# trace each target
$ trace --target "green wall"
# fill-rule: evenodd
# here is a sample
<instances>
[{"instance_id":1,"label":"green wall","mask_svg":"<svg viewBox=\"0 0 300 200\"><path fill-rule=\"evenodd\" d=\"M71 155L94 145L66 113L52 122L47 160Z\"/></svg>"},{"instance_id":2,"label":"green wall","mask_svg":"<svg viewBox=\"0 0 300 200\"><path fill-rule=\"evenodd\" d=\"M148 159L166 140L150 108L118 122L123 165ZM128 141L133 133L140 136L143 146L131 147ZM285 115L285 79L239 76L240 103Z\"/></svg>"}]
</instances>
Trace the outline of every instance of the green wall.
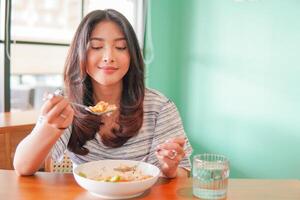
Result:
<instances>
[{"instance_id":1,"label":"green wall","mask_svg":"<svg viewBox=\"0 0 300 200\"><path fill-rule=\"evenodd\" d=\"M211 152L225 154L231 161L231 177L266 178L300 178L300 19L300 0L257 0L253 1L219 0L150 0L151 8L152 31L154 59L147 67L147 86L160 90L175 102L181 114L186 131L194 149L194 153ZM146 58L151 52L149 43L146 39Z\"/></svg>"}]
</instances>

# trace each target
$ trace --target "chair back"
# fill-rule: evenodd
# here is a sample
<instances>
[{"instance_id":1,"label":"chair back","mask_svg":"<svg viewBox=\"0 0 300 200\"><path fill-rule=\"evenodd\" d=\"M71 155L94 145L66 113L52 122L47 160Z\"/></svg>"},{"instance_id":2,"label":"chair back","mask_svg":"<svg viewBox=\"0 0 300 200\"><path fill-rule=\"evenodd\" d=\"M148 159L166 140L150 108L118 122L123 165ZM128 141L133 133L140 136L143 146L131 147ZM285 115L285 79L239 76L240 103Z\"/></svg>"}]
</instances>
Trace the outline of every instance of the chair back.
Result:
<instances>
[{"instance_id":1,"label":"chair back","mask_svg":"<svg viewBox=\"0 0 300 200\"><path fill-rule=\"evenodd\" d=\"M69 157L65 154L64 155L62 162L59 163L55 161L50 157L52 156L48 156L45 162L45 171L48 172L66 173L72 173L72 163Z\"/></svg>"}]
</instances>

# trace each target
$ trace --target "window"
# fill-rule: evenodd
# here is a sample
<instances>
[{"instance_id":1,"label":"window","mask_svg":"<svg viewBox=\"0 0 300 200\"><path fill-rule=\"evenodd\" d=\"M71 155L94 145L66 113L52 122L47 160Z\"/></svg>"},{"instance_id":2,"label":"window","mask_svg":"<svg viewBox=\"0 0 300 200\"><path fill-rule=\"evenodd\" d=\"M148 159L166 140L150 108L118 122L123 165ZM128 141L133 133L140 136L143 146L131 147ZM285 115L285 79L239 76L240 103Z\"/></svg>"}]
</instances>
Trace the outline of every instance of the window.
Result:
<instances>
[{"instance_id":1,"label":"window","mask_svg":"<svg viewBox=\"0 0 300 200\"><path fill-rule=\"evenodd\" d=\"M12 3L12 17L11 19L12 23L11 30L12 40L17 40L45 42L64 43L70 43L75 30L79 23L81 19L81 1L77 0L30 0L26 1L22 0L13 0Z\"/></svg>"},{"instance_id":2,"label":"window","mask_svg":"<svg viewBox=\"0 0 300 200\"><path fill-rule=\"evenodd\" d=\"M4 38L5 16L5 2L11 2L11 34L10 69L11 73L10 77L11 91L11 110L39 109L42 103L42 96L45 91L51 92L57 88L62 87L63 81L62 74L65 60L70 42L81 20L82 16L93 10L111 8L115 9L125 15L133 26L137 34L141 47L143 43L144 27L144 0L45 0L11 0L9 1L1 1L0 38L0 57L2 58L4 54ZM3 102L4 86L3 82L0 83L1 102ZM0 69L3 73L4 65L4 59L0 59ZM0 103L0 113L4 110L4 105Z\"/></svg>"}]
</instances>

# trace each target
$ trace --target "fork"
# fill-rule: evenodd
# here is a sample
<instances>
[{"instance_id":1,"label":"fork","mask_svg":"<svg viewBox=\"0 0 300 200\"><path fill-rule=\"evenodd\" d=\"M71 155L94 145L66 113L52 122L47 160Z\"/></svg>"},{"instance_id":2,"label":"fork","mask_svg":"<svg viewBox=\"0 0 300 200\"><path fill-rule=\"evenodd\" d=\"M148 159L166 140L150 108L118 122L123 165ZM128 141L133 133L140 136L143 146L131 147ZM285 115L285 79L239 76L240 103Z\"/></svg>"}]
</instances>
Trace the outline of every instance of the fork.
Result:
<instances>
[{"instance_id":1,"label":"fork","mask_svg":"<svg viewBox=\"0 0 300 200\"><path fill-rule=\"evenodd\" d=\"M89 107L82 104L77 103L73 102L70 102L71 105L79 107L84 109L92 114L97 115L101 115L105 114L110 115L112 111L113 112L114 110L113 109L104 111L105 112L96 112L94 111ZM57 96L64 96L64 93L62 89L56 89L53 93L52 95ZM42 100L45 100L49 97L47 97Z\"/></svg>"},{"instance_id":2,"label":"fork","mask_svg":"<svg viewBox=\"0 0 300 200\"><path fill-rule=\"evenodd\" d=\"M133 172L134 174L140 164L143 162L145 162L148 158L150 154L149 154L145 156L142 160L138 161L138 165L137 163L134 168L134 172Z\"/></svg>"},{"instance_id":3,"label":"fork","mask_svg":"<svg viewBox=\"0 0 300 200\"><path fill-rule=\"evenodd\" d=\"M76 106L82 108L91 113L97 115L109 114L115 110L107 110L103 112L97 112L93 111L90 107L80 104L74 102L70 102L70 104L73 104L71 105Z\"/></svg>"}]
</instances>

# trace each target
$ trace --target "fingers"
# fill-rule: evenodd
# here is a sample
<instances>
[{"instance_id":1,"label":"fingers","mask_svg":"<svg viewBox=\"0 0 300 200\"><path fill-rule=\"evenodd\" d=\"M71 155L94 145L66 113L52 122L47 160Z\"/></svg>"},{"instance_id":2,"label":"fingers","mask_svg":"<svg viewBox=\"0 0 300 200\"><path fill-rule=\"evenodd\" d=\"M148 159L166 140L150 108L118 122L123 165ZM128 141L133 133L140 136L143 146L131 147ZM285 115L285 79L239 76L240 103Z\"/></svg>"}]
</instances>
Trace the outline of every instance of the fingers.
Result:
<instances>
[{"instance_id":1,"label":"fingers","mask_svg":"<svg viewBox=\"0 0 300 200\"><path fill-rule=\"evenodd\" d=\"M179 137L173 138L166 141L167 143L171 142L172 143L173 142L178 144L182 147L184 147L186 140L187 139L183 136L181 136Z\"/></svg>"},{"instance_id":2,"label":"fingers","mask_svg":"<svg viewBox=\"0 0 300 200\"><path fill-rule=\"evenodd\" d=\"M156 156L157 158L160 162L163 168L169 168L167 169L177 168L177 167L180 162L181 161L177 158L171 159L169 157L161 155L161 153L160 152L156 152Z\"/></svg>"},{"instance_id":3,"label":"fingers","mask_svg":"<svg viewBox=\"0 0 300 200\"><path fill-rule=\"evenodd\" d=\"M157 148L156 155L161 164L163 168L172 170L177 169L178 166L181 160L184 158L185 154L184 148L186 139L184 136L180 136L182 137L178 137L167 140L166 142L157 146Z\"/></svg>"},{"instance_id":4,"label":"fingers","mask_svg":"<svg viewBox=\"0 0 300 200\"><path fill-rule=\"evenodd\" d=\"M65 97L59 96L54 96L53 94L49 94L46 99L46 101L43 105L41 111L42 109L42 115L44 115L50 111L56 104L64 98Z\"/></svg>"},{"instance_id":5,"label":"fingers","mask_svg":"<svg viewBox=\"0 0 300 200\"><path fill-rule=\"evenodd\" d=\"M158 151L161 151L161 154L161 155L166 156L167 156L171 159L173 159L178 155L180 158L181 159L185 156L184 147L186 139L184 136L180 136L180 137L173 138L168 140L164 143L159 145L157 148ZM162 151L160 150L164 150ZM175 154L177 155L174 155Z\"/></svg>"},{"instance_id":6,"label":"fingers","mask_svg":"<svg viewBox=\"0 0 300 200\"><path fill-rule=\"evenodd\" d=\"M172 173L176 172L176 171L181 160L184 158L185 154L184 148L185 142L185 137L178 137L166 141L165 143L158 145L156 153L156 155L161 165L164 172L173 174Z\"/></svg>"},{"instance_id":7,"label":"fingers","mask_svg":"<svg viewBox=\"0 0 300 200\"><path fill-rule=\"evenodd\" d=\"M56 103L46 115L50 124L52 122L55 120L59 117L60 118L66 118L67 116L63 114L64 109L69 105L69 102L64 98L63 98L58 102Z\"/></svg>"},{"instance_id":8,"label":"fingers","mask_svg":"<svg viewBox=\"0 0 300 200\"><path fill-rule=\"evenodd\" d=\"M62 113L61 112L60 117L64 119L63 124L62 122L61 127L58 128L67 128L72 122L74 114L74 110L72 109L70 105L65 109L64 109Z\"/></svg>"},{"instance_id":9,"label":"fingers","mask_svg":"<svg viewBox=\"0 0 300 200\"><path fill-rule=\"evenodd\" d=\"M60 129L67 128L72 122L73 121L74 111L70 105L68 100L62 96L56 96L51 94L49 95L48 95L46 99L47 99L42 108L42 114L48 123L54 127Z\"/></svg>"},{"instance_id":10,"label":"fingers","mask_svg":"<svg viewBox=\"0 0 300 200\"><path fill-rule=\"evenodd\" d=\"M185 153L183 147L177 143L171 142L167 142L160 145L159 144L157 151L163 156L171 158L169 159L174 159L174 157L179 157L181 160L184 157Z\"/></svg>"}]
</instances>

